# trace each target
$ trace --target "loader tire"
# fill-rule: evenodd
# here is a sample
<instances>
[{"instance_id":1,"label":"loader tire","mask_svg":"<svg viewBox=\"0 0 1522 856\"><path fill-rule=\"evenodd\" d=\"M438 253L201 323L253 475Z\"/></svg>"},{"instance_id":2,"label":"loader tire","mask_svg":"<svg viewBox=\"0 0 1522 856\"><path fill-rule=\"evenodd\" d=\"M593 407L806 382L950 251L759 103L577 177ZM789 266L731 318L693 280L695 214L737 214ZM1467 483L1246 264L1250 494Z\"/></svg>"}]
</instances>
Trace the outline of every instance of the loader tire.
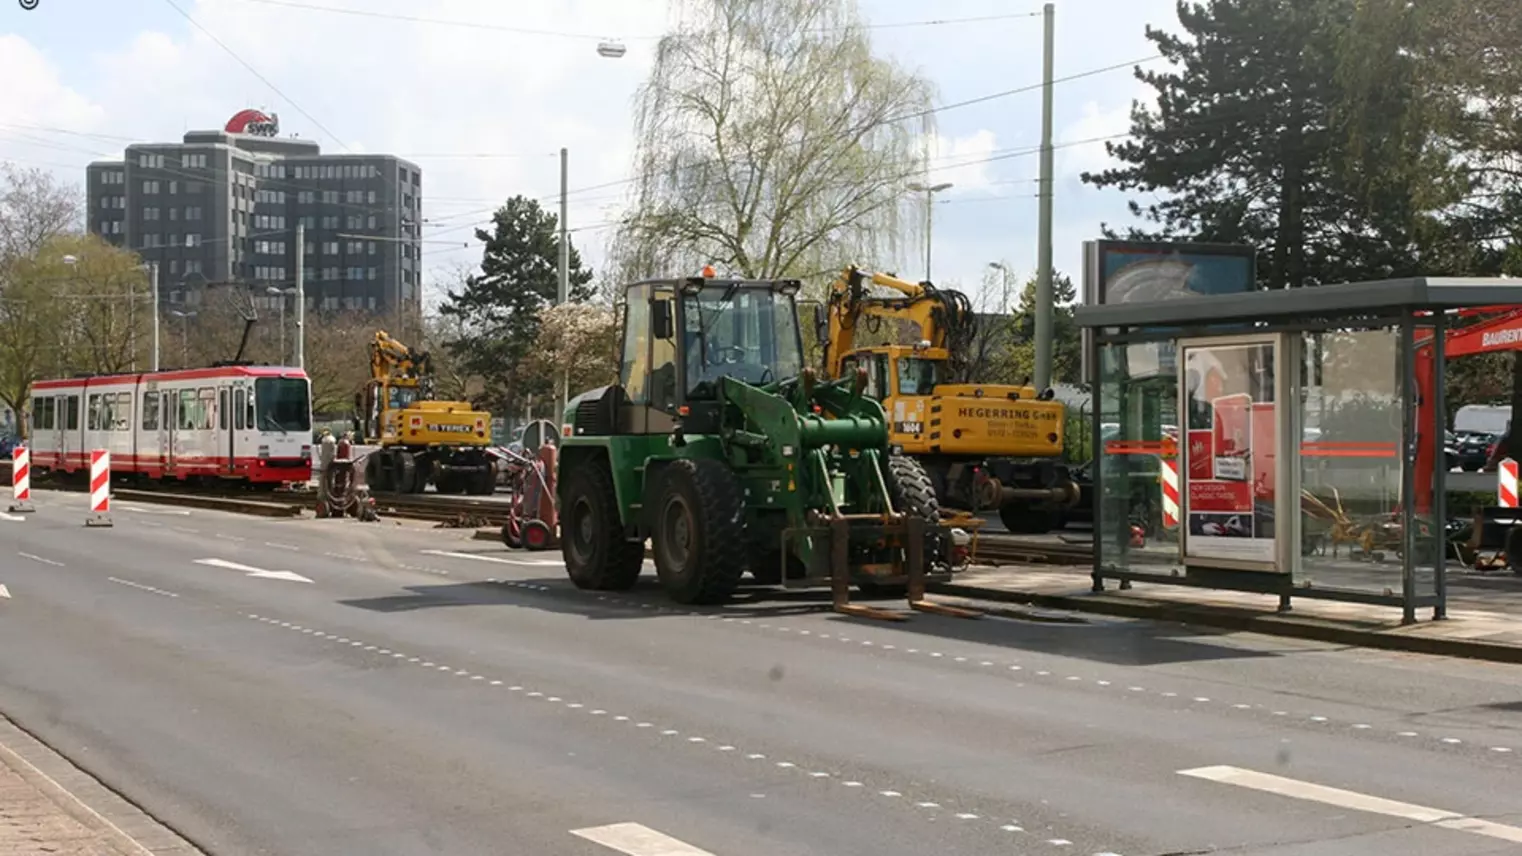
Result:
<instances>
[{"instance_id":1,"label":"loader tire","mask_svg":"<svg viewBox=\"0 0 1522 856\"><path fill-rule=\"evenodd\" d=\"M1015 535L1035 535L1046 534L1058 527L1060 513L1054 509L1024 505L1008 505L999 509L1000 520L1008 532Z\"/></svg>"},{"instance_id":2,"label":"loader tire","mask_svg":"<svg viewBox=\"0 0 1522 856\"><path fill-rule=\"evenodd\" d=\"M743 488L732 470L721 461L705 459L675 461L663 470L652 530L652 545L657 573L670 598L680 604L711 604L724 602L734 593L747 566Z\"/></svg>"},{"instance_id":3,"label":"loader tire","mask_svg":"<svg viewBox=\"0 0 1522 856\"><path fill-rule=\"evenodd\" d=\"M600 462L586 462L573 471L566 481L562 495L564 512L562 518L562 551L569 578L580 590L625 591L634 586L640 574L644 557L643 543L628 540L619 513L614 485L609 470Z\"/></svg>"},{"instance_id":4,"label":"loader tire","mask_svg":"<svg viewBox=\"0 0 1522 856\"><path fill-rule=\"evenodd\" d=\"M928 573L935 565L944 563L945 548L941 529L939 504L932 480L918 460L906 456L889 454L884 480L895 510L910 516L918 517L926 522L926 539L924 554ZM907 593L907 584L894 584L886 585L864 582L857 587L867 596L902 597Z\"/></svg>"}]
</instances>

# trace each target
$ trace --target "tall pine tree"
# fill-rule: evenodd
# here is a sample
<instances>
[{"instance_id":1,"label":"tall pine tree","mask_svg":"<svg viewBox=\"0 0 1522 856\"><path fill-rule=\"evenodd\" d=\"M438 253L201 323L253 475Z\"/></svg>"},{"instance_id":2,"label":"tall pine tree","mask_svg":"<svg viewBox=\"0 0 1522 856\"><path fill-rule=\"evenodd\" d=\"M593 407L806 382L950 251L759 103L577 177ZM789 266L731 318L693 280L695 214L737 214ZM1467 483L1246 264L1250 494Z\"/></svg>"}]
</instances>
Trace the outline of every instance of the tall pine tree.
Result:
<instances>
[{"instance_id":1,"label":"tall pine tree","mask_svg":"<svg viewBox=\"0 0 1522 856\"><path fill-rule=\"evenodd\" d=\"M1125 165L1082 177L1086 183L1147 195L1156 201L1131 203L1131 211L1154 226L1130 229L1131 237L1188 239L1251 244L1259 249L1259 284L1273 289L1417 273L1432 221L1428 213L1441 197L1442 160L1433 158L1409 102L1418 96L1408 58L1395 51L1372 53L1357 43L1361 36L1354 24L1359 0L1212 0L1178 5L1179 35L1148 27L1147 36L1174 68L1135 74L1157 92L1157 108L1133 107L1131 140L1106 146ZM1346 56L1379 63L1381 86L1350 91Z\"/></svg>"},{"instance_id":2,"label":"tall pine tree","mask_svg":"<svg viewBox=\"0 0 1522 856\"><path fill-rule=\"evenodd\" d=\"M518 412L528 396L552 394L550 386L527 370L527 357L539 333L539 311L555 301L558 290L558 219L533 199L515 195L494 213L492 232L476 229L476 238L485 243L479 275L468 276L459 290L451 289L440 312L459 320L462 334L444 343L464 373L482 376L486 383L485 403L495 414L509 416ZM572 301L588 298L592 272L584 268L574 244L569 249L569 282Z\"/></svg>"}]
</instances>

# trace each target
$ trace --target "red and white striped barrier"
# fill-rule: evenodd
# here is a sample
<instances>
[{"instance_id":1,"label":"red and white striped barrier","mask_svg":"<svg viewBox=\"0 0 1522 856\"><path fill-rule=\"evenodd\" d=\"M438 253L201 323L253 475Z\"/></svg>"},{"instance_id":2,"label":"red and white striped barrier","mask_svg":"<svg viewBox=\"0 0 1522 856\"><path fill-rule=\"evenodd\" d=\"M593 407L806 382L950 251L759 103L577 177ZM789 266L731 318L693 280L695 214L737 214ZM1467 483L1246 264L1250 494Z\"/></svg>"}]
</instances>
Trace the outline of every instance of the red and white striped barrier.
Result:
<instances>
[{"instance_id":1,"label":"red and white striped barrier","mask_svg":"<svg viewBox=\"0 0 1522 856\"><path fill-rule=\"evenodd\" d=\"M12 477L13 503L9 506L9 511L14 513L31 512L35 510L31 505L29 451L25 446L18 446L13 450L12 463Z\"/></svg>"},{"instance_id":2,"label":"red and white striped barrier","mask_svg":"<svg viewBox=\"0 0 1522 856\"><path fill-rule=\"evenodd\" d=\"M1180 498L1178 467L1178 462L1176 458L1160 458L1161 466L1162 518L1162 524L1165 529L1172 529L1179 525L1180 508L1179 504Z\"/></svg>"},{"instance_id":3,"label":"red and white striped barrier","mask_svg":"<svg viewBox=\"0 0 1522 856\"><path fill-rule=\"evenodd\" d=\"M1518 462L1510 458L1505 458L1498 463L1498 504L1504 508L1518 508Z\"/></svg>"},{"instance_id":4,"label":"red and white striped barrier","mask_svg":"<svg viewBox=\"0 0 1522 856\"><path fill-rule=\"evenodd\" d=\"M90 486L90 506L91 514L86 521L86 526L113 526L110 514L110 451L97 449L91 451Z\"/></svg>"}]
</instances>

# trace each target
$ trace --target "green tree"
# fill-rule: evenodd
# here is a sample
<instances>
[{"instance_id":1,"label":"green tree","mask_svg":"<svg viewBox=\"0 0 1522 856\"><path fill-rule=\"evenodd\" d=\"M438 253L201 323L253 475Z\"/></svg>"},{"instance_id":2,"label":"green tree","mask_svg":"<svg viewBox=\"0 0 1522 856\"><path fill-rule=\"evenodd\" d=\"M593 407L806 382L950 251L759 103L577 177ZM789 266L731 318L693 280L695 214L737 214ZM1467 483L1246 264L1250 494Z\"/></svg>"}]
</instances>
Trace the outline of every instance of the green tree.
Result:
<instances>
[{"instance_id":1,"label":"green tree","mask_svg":"<svg viewBox=\"0 0 1522 856\"><path fill-rule=\"evenodd\" d=\"M1157 91L1157 108L1133 105L1131 140L1106 146L1124 166L1082 176L1086 183L1162 198L1130 207L1153 228L1134 228L1130 235L1243 243L1259 248L1259 282L1273 289L1412 274L1421 270L1424 246L1442 229L1427 212L1458 197L1443 153L1432 149L1422 113L1409 106L1423 95L1412 56L1363 43L1354 22L1361 0L1216 0L1177 6L1180 35L1148 27L1146 36L1174 68L1162 71L1137 70L1136 77Z\"/></svg>"},{"instance_id":2,"label":"green tree","mask_svg":"<svg viewBox=\"0 0 1522 856\"><path fill-rule=\"evenodd\" d=\"M650 78L640 92L636 116L638 182L633 207L621 225L613 248L621 279L695 271L707 263L745 277L810 276L853 260L892 257L907 223L903 218L918 202L905 187L924 167L932 89L922 78L875 54L854 0L683 0L679 24L659 42Z\"/></svg>"},{"instance_id":3,"label":"green tree","mask_svg":"<svg viewBox=\"0 0 1522 856\"><path fill-rule=\"evenodd\" d=\"M1081 383L1081 336L1072 311L1077 291L1067 276L1053 272L1053 337L1052 382L1074 384ZM1034 332L1037 278L1033 275L1024 284L1014 316L1014 326L1019 332L1018 340L1011 347L1011 372L1016 382L1025 383L1034 376L1035 355Z\"/></svg>"},{"instance_id":4,"label":"green tree","mask_svg":"<svg viewBox=\"0 0 1522 856\"><path fill-rule=\"evenodd\" d=\"M478 229L475 236L485 244L479 275L471 275L457 288L449 289L440 313L459 322L459 334L444 344L457 363L454 370L484 379L486 392L481 401L497 415L517 412L525 396L550 393L555 388L525 370L525 362L538 336L541 310L555 302L558 290L558 219L529 197L513 196L494 214L492 232ZM584 268L573 244L569 251L569 282L572 301L587 298L593 272Z\"/></svg>"}]
</instances>

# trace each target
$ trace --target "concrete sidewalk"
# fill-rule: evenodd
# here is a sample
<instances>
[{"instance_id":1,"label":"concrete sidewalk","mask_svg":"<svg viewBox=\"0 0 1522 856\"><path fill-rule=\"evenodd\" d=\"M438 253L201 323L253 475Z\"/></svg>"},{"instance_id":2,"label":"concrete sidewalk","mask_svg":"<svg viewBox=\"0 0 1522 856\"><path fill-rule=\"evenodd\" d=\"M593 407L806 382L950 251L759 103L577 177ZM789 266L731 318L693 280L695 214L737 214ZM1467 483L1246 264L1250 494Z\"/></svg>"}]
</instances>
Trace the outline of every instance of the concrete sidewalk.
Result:
<instances>
[{"instance_id":1,"label":"concrete sidewalk","mask_svg":"<svg viewBox=\"0 0 1522 856\"><path fill-rule=\"evenodd\" d=\"M21 729L0 716L0 856L197 856L201 851Z\"/></svg>"},{"instance_id":2,"label":"concrete sidewalk","mask_svg":"<svg viewBox=\"0 0 1522 856\"><path fill-rule=\"evenodd\" d=\"M1522 664L1522 616L1495 602L1500 609L1474 608L1480 604L1469 598L1451 598L1447 621L1430 621L1431 609L1418 611L1419 623L1402 627L1400 609L1297 598L1292 601L1292 612L1277 613L1278 598L1271 596L1138 583L1128 590L1120 590L1118 582L1106 581L1106 592L1092 593L1088 567L1063 568L1014 566L999 568L975 568L957 575L954 582L931 586L939 594L1125 617L1187 623L1361 646Z\"/></svg>"}]
</instances>

